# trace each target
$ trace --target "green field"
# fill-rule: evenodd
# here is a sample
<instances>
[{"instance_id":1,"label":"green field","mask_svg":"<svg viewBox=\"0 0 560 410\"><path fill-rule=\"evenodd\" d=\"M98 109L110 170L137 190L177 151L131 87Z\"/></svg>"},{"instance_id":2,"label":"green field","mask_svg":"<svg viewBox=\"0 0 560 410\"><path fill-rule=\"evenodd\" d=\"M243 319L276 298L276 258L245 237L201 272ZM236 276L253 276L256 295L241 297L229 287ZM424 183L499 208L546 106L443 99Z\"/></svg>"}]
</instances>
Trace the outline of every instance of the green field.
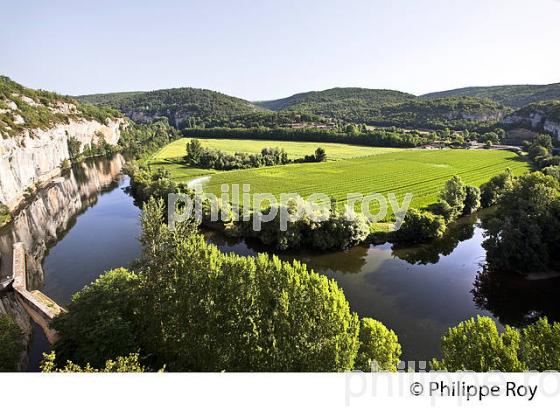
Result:
<instances>
[{"instance_id":1,"label":"green field","mask_svg":"<svg viewBox=\"0 0 560 410\"><path fill-rule=\"evenodd\" d=\"M282 193L296 193L304 197L314 193L322 193L336 198L341 206L346 202L348 193L379 193L383 194L394 193L400 201L408 191L413 194L412 206L419 208L435 202L445 182L454 175L459 175L466 184L479 186L507 168L511 168L516 175L528 171L528 164L512 152L495 150L432 150L361 147L343 144L330 144L299 142L236 140L201 140L205 146L232 152L258 152L265 146L283 147L291 157L299 157L311 153L318 146L324 147L332 161L321 163L307 163L220 172L206 169L190 168L180 163L180 159L185 153L185 145L189 139L180 139L166 146L155 155L151 162L152 168L162 166L171 171L173 180L185 182L204 175L212 175L204 184L204 191L220 195L222 184L251 184L251 193L264 192L278 196Z\"/></svg>"},{"instance_id":2,"label":"green field","mask_svg":"<svg viewBox=\"0 0 560 410\"><path fill-rule=\"evenodd\" d=\"M203 139L202 139L202 146L231 153L239 152L258 153L265 147L276 147L283 148L291 159L300 158L313 153L319 145L325 149L329 160L337 160L376 155L400 151L396 148L374 147L355 146L346 144L303 142L270 141L264 140ZM173 181L186 182L190 179L205 175L215 174L217 171L209 169L192 168L184 165L181 161L182 157L186 155L186 145L190 138L182 138L169 144L156 153L149 162L152 169L165 168L171 172Z\"/></svg>"},{"instance_id":3,"label":"green field","mask_svg":"<svg viewBox=\"0 0 560 410\"><path fill-rule=\"evenodd\" d=\"M344 144L307 142L276 141L258 140L215 139L214 139L200 139L202 145L207 148L216 149L230 153L240 152L251 153L260 153L263 147L277 147L285 150L290 159L300 158L314 153L317 147L321 147L325 149L329 160L336 160L383 154L390 152L397 152L398 148L370 147L359 146ZM154 157L155 160L165 160L182 157L186 154L186 145L190 138L182 138L169 144L158 152Z\"/></svg>"},{"instance_id":4,"label":"green field","mask_svg":"<svg viewBox=\"0 0 560 410\"><path fill-rule=\"evenodd\" d=\"M422 207L438 201L438 194L446 181L454 175L459 175L466 184L478 186L509 167L518 175L528 170L528 164L509 151L485 150L402 150L381 155L323 163L292 164L280 166L215 173L204 186L205 191L219 194L221 184L251 184L251 193L260 192L272 193L277 196L281 193L297 193L304 197L314 193L322 193L335 197L342 205L346 200L346 193L380 193L386 195L394 192L400 201L408 191L413 194L412 207Z\"/></svg>"}]
</instances>

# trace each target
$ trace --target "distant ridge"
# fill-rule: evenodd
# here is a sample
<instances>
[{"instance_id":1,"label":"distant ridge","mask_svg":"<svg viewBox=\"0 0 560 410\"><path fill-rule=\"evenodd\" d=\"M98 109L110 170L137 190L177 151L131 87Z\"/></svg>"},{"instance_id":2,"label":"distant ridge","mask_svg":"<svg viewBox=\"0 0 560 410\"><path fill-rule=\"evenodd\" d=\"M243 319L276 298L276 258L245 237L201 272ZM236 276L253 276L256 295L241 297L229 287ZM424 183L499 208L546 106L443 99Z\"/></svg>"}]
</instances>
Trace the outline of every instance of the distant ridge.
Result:
<instances>
[{"instance_id":1,"label":"distant ridge","mask_svg":"<svg viewBox=\"0 0 560 410\"><path fill-rule=\"evenodd\" d=\"M429 99L447 97L465 97L463 96L482 98L488 98L501 104L514 108L519 108L532 103L560 99L560 83L545 85L511 85L499 86L477 87L469 87L430 93L420 96Z\"/></svg>"}]
</instances>

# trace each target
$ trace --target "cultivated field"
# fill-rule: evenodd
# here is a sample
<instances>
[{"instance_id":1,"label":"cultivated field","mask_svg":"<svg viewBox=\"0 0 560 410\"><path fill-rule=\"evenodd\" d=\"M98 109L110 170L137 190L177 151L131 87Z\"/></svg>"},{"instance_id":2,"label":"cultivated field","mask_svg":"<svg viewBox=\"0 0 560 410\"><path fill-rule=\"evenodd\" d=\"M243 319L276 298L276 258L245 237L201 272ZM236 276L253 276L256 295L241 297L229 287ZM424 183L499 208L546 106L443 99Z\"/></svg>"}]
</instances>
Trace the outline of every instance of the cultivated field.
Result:
<instances>
[{"instance_id":1,"label":"cultivated field","mask_svg":"<svg viewBox=\"0 0 560 410\"><path fill-rule=\"evenodd\" d=\"M528 166L513 153L507 151L487 150L401 150L376 156L366 157L323 163L294 164L282 166L223 172L212 175L210 181L204 185L205 191L219 194L221 185L226 184L244 183L251 185L251 192L265 192L277 195L281 193L297 193L305 197L316 192L324 193L337 199L340 205L345 202L347 193L380 193L386 195L394 192L400 201L408 191L413 194L412 207L422 207L435 202L445 182L454 175L459 175L466 184L479 186L507 168L511 168L516 175L528 171Z\"/></svg>"},{"instance_id":2,"label":"cultivated field","mask_svg":"<svg viewBox=\"0 0 560 410\"><path fill-rule=\"evenodd\" d=\"M240 140L200 140L206 146L230 152L258 152L264 147L282 147L294 158L312 153L318 145L325 148L330 161L322 163L308 163L221 172L206 169L190 168L180 163L180 159L185 153L185 145L189 139L181 139L170 144L157 153L151 163L152 167L164 167L170 171L174 180L185 182L201 175L211 175L211 179L204 184L204 191L220 195L221 184L251 184L251 193L262 192L271 193L278 197L280 193L297 193L304 197L319 192L336 198L341 206L345 203L348 193L380 193L386 195L394 192L400 201L408 191L413 194L412 206L419 208L436 202L445 181L458 174L466 184L479 186L507 168L512 169L516 175L528 171L528 165L511 152L494 150L430 150L365 147L342 144Z\"/></svg>"},{"instance_id":3,"label":"cultivated field","mask_svg":"<svg viewBox=\"0 0 560 410\"><path fill-rule=\"evenodd\" d=\"M325 149L329 160L335 160L352 158L396 152L398 148L373 147L369 147L332 143L308 142L275 141L257 140L218 139L200 139L203 146L208 148L215 149L230 153L240 152L253 153L260 153L263 147L276 147L284 149L291 159L300 158L314 153L317 147L321 147ZM182 138L171 143L158 152L154 157L155 160L161 160L181 157L186 154L186 145L190 138Z\"/></svg>"}]
</instances>

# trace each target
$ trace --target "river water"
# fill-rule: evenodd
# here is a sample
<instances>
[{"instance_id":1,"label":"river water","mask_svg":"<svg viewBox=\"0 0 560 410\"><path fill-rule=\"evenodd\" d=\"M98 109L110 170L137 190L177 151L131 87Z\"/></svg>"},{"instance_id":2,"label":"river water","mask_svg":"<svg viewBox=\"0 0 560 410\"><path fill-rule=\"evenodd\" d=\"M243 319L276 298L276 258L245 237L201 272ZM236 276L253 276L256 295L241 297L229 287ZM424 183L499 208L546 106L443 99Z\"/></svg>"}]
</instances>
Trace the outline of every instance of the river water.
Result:
<instances>
[{"instance_id":1,"label":"river water","mask_svg":"<svg viewBox=\"0 0 560 410\"><path fill-rule=\"evenodd\" d=\"M358 246L346 251L327 253L299 252L278 255L285 260L299 259L318 272L336 280L343 290L353 310L361 316L369 316L379 320L396 332L403 349L403 359L409 361L426 361L438 354L441 335L451 326L475 315L491 316L499 324L521 325L543 314L552 319L560 319L559 293L560 279L535 280L507 277L491 277L481 272L485 256L481 243L484 231L477 217L469 217L452 226L444 238L429 245L397 248L388 243L376 246ZM28 280L30 287L41 290L61 305L67 305L74 293L109 269L129 266L139 254L139 209L126 191L130 179L120 173L124 160L120 155L108 160L91 161L75 167L69 174L41 192L7 229L0 232L1 271L4 276L11 270L11 245L18 240L24 242L28 255ZM206 238L225 252L234 252L241 255L252 255L268 251L257 243L229 239L216 232L205 231ZM42 353L50 347L39 328L34 325L29 356L29 370L37 370Z\"/></svg>"}]
</instances>

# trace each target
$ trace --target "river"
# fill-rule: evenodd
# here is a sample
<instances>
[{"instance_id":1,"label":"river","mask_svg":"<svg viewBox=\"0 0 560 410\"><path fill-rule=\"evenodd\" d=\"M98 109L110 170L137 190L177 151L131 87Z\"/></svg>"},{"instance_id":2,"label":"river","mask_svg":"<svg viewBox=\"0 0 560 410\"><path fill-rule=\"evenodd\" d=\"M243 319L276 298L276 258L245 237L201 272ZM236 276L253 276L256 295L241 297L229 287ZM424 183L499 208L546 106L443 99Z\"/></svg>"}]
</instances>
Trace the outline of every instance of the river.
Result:
<instances>
[{"instance_id":1,"label":"river","mask_svg":"<svg viewBox=\"0 0 560 410\"><path fill-rule=\"evenodd\" d=\"M560 279L532 280L509 277L490 277L482 271L486 253L481 245L484 231L477 217L469 217L450 227L444 238L428 245L397 248L388 243L375 246L358 246L345 251L326 253L307 252L285 253L278 255L285 260L299 259L318 272L336 280L343 290L353 310L361 316L369 316L381 321L396 332L403 349L403 359L409 361L426 361L438 354L440 338L450 326L475 315L491 316L499 325L521 325L544 313L551 319L560 319L558 299ZM11 245L18 240L24 242L28 255L28 281L34 289L39 289L62 305L68 305L72 295L108 269L130 265L140 252L139 209L126 191L130 179L120 173L125 160L118 154L112 159L90 161L76 166L65 176L46 188L17 216L12 224L0 232L1 272L4 277L11 270ZM249 255L268 251L257 243L227 238L216 232L204 231L205 238L225 252ZM50 348L39 327L32 326L28 371L37 370L42 353Z\"/></svg>"}]
</instances>

